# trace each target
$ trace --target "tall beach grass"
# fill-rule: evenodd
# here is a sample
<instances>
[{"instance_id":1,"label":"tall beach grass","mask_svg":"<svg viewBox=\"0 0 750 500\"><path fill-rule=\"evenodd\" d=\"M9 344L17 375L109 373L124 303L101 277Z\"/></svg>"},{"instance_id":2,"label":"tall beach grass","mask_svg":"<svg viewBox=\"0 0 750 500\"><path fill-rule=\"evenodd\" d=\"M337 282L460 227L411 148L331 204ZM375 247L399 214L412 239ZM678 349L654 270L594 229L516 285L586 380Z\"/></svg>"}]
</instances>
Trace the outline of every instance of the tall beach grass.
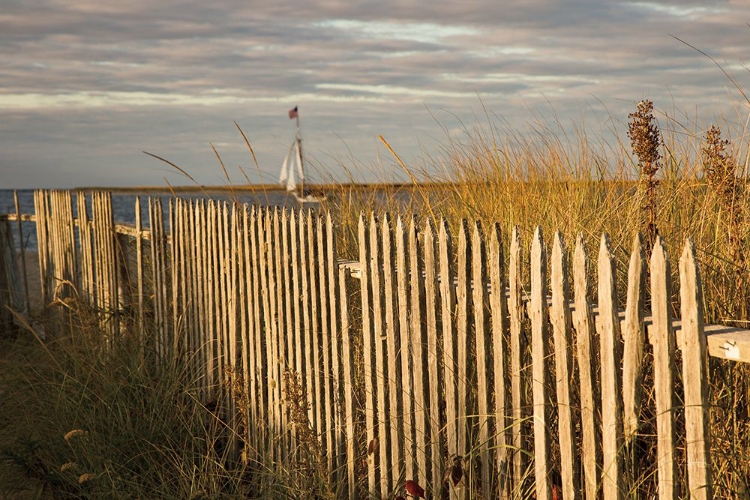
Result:
<instances>
[{"instance_id":1,"label":"tall beach grass","mask_svg":"<svg viewBox=\"0 0 750 500\"><path fill-rule=\"evenodd\" d=\"M441 149L424 153L420 161L406 162L392 150L394 166L407 174L412 184L394 189L386 186L392 179L382 178L383 187L366 191L343 187L331 193L323 208L333 212L341 254L357 259L357 219L361 211L394 212L423 219L444 217L454 226L463 218L489 223L499 221L506 232L517 225L527 243L538 224L548 235L559 229L569 242L582 233L592 249L603 231L610 234L618 261L619 282L623 284L630 245L636 233L665 238L673 263L687 236L696 243L703 279L706 322L748 325L749 279L746 258L750 221L746 215L748 138L743 127L728 123L700 126L642 102L628 119L629 135L590 132L581 124L538 121L521 130L494 119L465 130L461 140L447 135ZM340 487L327 473L312 439L289 464L274 464L261 455L245 462L228 460L229 431L217 409L198 401L188 374L177 360L159 365L128 336L104 349L93 313L73 302L54 306L63 310L63 319L47 325L51 338L43 342L26 329L3 336L0 360L0 496L36 498L333 498ZM711 359L712 435L717 498L746 497L750 463L750 411L748 367ZM653 476L634 478L638 497L655 493ZM295 392L286 396L292 408L306 397ZM304 429L304 408L299 408L297 425ZM296 387L290 373L288 387Z\"/></svg>"}]
</instances>

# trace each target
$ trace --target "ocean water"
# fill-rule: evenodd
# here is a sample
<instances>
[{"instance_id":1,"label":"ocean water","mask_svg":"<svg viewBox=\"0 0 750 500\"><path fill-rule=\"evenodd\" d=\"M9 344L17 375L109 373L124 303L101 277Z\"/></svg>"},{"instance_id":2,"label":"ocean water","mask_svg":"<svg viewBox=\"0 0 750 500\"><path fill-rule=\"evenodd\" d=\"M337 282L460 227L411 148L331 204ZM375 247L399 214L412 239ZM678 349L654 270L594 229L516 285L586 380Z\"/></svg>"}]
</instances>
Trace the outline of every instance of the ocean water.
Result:
<instances>
[{"instance_id":1,"label":"ocean water","mask_svg":"<svg viewBox=\"0 0 750 500\"><path fill-rule=\"evenodd\" d=\"M243 192L233 196L229 193L179 193L179 197L185 199L212 199L222 201L233 201L264 206L280 206L292 208L299 207L299 203L290 195L283 191L269 191L253 193ZM148 197L163 199L163 209L165 213L165 223L168 223L168 200L172 195L165 193L152 194L113 194L112 199L114 220L118 223L134 225L135 221L135 200L137 195L141 197L141 218L144 229L149 227L148 208ZM17 252L22 248L32 251L37 251L36 228L34 222L22 222L23 239L20 238L17 222L11 222L14 240ZM34 190L18 190L19 208L21 213L34 214ZM16 213L13 190L0 190L0 214ZM76 210L76 203L74 198L73 203L74 214Z\"/></svg>"}]
</instances>

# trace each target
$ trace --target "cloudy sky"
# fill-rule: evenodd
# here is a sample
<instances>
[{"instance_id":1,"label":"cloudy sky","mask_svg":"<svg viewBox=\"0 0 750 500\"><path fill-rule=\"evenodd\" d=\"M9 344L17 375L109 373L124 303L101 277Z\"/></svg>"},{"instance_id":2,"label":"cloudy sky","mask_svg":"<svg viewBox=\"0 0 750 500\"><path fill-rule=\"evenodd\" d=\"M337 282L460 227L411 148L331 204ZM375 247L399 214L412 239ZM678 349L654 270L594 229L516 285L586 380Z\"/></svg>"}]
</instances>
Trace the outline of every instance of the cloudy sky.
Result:
<instances>
[{"instance_id":1,"label":"cloudy sky","mask_svg":"<svg viewBox=\"0 0 750 500\"><path fill-rule=\"evenodd\" d=\"M240 166L253 181L274 181L295 129L286 112L298 104L306 155L335 178L344 179L348 168L355 180L397 178L399 173L377 136L381 133L409 163L436 153L446 134L461 134L461 126L485 119L485 110L518 128L539 117L555 117L563 122L585 120L590 132L612 115L625 122L636 101L649 97L659 110L677 108L706 122L721 117L743 121L731 83L710 60L670 36L674 35L707 52L750 88L750 73L744 66L750 39L750 2L743 1L669 2L514 0L405 0L207 1L0 0L0 188L155 185L190 183L166 165L143 154L145 150L173 161L201 183L222 184L222 172L209 144L216 146L234 182L241 182ZM233 121L244 129L260 161L257 169Z\"/></svg>"}]
</instances>

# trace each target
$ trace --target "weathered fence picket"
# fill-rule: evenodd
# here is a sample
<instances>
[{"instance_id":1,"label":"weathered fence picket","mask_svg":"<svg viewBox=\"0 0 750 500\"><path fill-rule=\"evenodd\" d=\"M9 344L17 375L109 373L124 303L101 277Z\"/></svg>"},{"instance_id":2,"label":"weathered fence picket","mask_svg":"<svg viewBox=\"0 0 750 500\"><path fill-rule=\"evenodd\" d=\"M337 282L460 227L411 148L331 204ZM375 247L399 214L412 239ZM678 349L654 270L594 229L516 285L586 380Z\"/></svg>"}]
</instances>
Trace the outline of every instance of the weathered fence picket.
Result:
<instances>
[{"instance_id":1,"label":"weathered fence picket","mask_svg":"<svg viewBox=\"0 0 750 500\"><path fill-rule=\"evenodd\" d=\"M550 482L551 462L548 430L551 420L549 416L548 379L547 357L549 352L548 341L548 328L546 251L541 228L537 227L533 237L531 249L531 295L529 303L529 314L531 321L532 386L534 451L534 464L537 498L541 500L549 500L551 496L551 486Z\"/></svg>"},{"instance_id":2,"label":"weathered fence picket","mask_svg":"<svg viewBox=\"0 0 750 500\"><path fill-rule=\"evenodd\" d=\"M551 295L550 320L553 331L555 360L555 374L557 395L558 437L560 449L560 468L562 496L567 499L576 500L580 498L579 475L579 461L576 449L573 413L572 388L572 378L573 374L571 357L572 347L572 317L570 309L569 277L566 259L566 250L562 233L556 232L554 239L551 260Z\"/></svg>"},{"instance_id":3,"label":"weathered fence picket","mask_svg":"<svg viewBox=\"0 0 750 500\"><path fill-rule=\"evenodd\" d=\"M711 470L709 452L708 409L707 348L704 331L702 287L695 257L695 250L691 241L687 241L679 262L682 339L681 347L682 355L682 368L685 404L685 426L687 458L688 496L693 499L700 500L712 498Z\"/></svg>"},{"instance_id":4,"label":"weathered fence picket","mask_svg":"<svg viewBox=\"0 0 750 500\"><path fill-rule=\"evenodd\" d=\"M406 370L402 370L402 363L408 365L408 336L399 326L406 328L406 324L401 323L398 316L402 291L399 286L401 280L396 278L396 249L392 238L393 228L389 214L385 214L381 224L383 273L382 274L382 293L384 321L381 335L385 340L387 368L384 372L383 383L388 386L388 404L390 435L389 433L391 458L390 483L385 491L390 491L404 469L409 476L413 456L408 449L412 443L405 431L411 428L406 418L400 419L396 416L402 414L406 416L405 409L409 403L411 395L408 390Z\"/></svg>"},{"instance_id":5,"label":"weathered fence picket","mask_svg":"<svg viewBox=\"0 0 750 500\"><path fill-rule=\"evenodd\" d=\"M586 499L591 500L597 499L600 480L600 462L602 454L598 445L600 433L599 420L599 400L596 360L594 340L595 326L589 301L590 292L589 262L583 238L581 234L577 239L573 262L575 295L574 302L574 315L579 375L581 425L581 453L584 476Z\"/></svg>"},{"instance_id":6,"label":"weathered fence picket","mask_svg":"<svg viewBox=\"0 0 750 500\"><path fill-rule=\"evenodd\" d=\"M185 363L192 388L207 408L229 426L227 453L253 468L259 461L280 471L306 454L313 454L322 472L339 486L339 498L404 497L405 480L416 481L433 498L514 498L617 499L636 494L636 479L648 476L660 499L712 498L707 371L709 345L703 320L700 278L692 245L686 244L679 264L680 318L673 318L672 278L664 242L658 237L648 263L639 235L633 241L625 295L618 295L613 250L606 234L600 239L596 280L591 277L583 236L577 237L572 255L558 231L549 252L540 228L534 232L525 255L519 228L512 228L506 243L499 228L462 220L452 235L448 221L359 214L357 256L346 262L338 252L333 216L308 209L288 210L205 201L169 200L167 232L161 200L148 198L148 229L140 219L141 198L135 198L136 228L121 233L114 223L110 193L76 194L75 206L70 193L38 191L34 197L43 299L66 298L74 291L96 311L108 343L114 342L132 325L142 339L141 350L173 363ZM657 452L654 462L636 461L628 446L651 438L640 433L654 424L641 421L645 404L654 404ZM676 406L675 383L684 389L684 411ZM687 465L677 468L679 447L686 449ZM652 367L643 366L646 349L653 349ZM646 265L650 270L650 297L646 300ZM678 368L676 348L680 347L682 363ZM653 383L643 374L652 369ZM624 311L617 304L625 296Z\"/></svg>"},{"instance_id":7,"label":"weathered fence picket","mask_svg":"<svg viewBox=\"0 0 750 500\"><path fill-rule=\"evenodd\" d=\"M443 388L441 384L440 369L441 352L440 331L438 326L439 308L438 261L435 228L432 220L428 220L424 226L424 238L423 243L425 280L425 305L427 348L427 370L429 382L429 410L428 417L430 432L430 451L431 473L429 477L428 491L437 496L441 490L443 481L442 471L443 451L445 441L441 429L440 408Z\"/></svg>"},{"instance_id":8,"label":"weathered fence picket","mask_svg":"<svg viewBox=\"0 0 750 500\"><path fill-rule=\"evenodd\" d=\"M416 218L412 217L409 222L407 237L409 261L411 314L410 331L410 348L412 375L412 381L414 389L414 433L416 441L416 453L417 471L414 478L423 484L430 479L429 473L439 465L431 461L428 451L432 445L431 440L437 437L430 432L429 368L427 364L429 343L426 337L427 333L425 318L426 314L425 287L423 280L424 273L423 252L420 248L418 229Z\"/></svg>"},{"instance_id":9,"label":"weathered fence picket","mask_svg":"<svg viewBox=\"0 0 750 500\"><path fill-rule=\"evenodd\" d=\"M489 235L489 258L487 266L489 270L490 280L490 289L492 345L494 389L495 433L497 480L495 487L501 498L508 498L509 494L508 470L509 472L507 429L510 421L508 417L508 394L509 386L507 382L508 366L508 344L507 340L508 324L508 309L505 291L505 274L503 248L499 224L494 224Z\"/></svg>"},{"instance_id":10,"label":"weathered fence picket","mask_svg":"<svg viewBox=\"0 0 750 500\"><path fill-rule=\"evenodd\" d=\"M650 265L651 279L651 294L652 324L650 328L650 342L653 347L654 363L654 377L657 433L657 469L659 500L673 500L677 498L675 466L674 403L675 340L670 309L671 288L670 283L670 266L667 254L661 237L657 237L653 248Z\"/></svg>"},{"instance_id":11,"label":"weathered fence picket","mask_svg":"<svg viewBox=\"0 0 750 500\"><path fill-rule=\"evenodd\" d=\"M362 308L363 354L364 361L365 411L365 421L367 448L368 492L375 492L380 471L377 460L380 455L376 433L376 421L375 416L376 398L375 389L377 381L374 377L377 372L375 367L374 348L375 337L373 325L374 320L371 307L367 306ZM364 214L360 214L358 221L360 280L361 288L361 298L362 304L370 304L371 296L370 284L371 280L371 250L368 239L369 229Z\"/></svg>"},{"instance_id":12,"label":"weathered fence picket","mask_svg":"<svg viewBox=\"0 0 750 500\"><path fill-rule=\"evenodd\" d=\"M522 334L523 322L522 281L521 242L518 228L514 227L511 236L509 274L509 302L508 306L510 322L510 376L511 398L511 430L512 434L511 447L513 454L513 478L511 491L512 496L518 496L522 494L526 477L527 447L525 441L525 417L524 412L526 401L522 370L524 363L524 352L526 347Z\"/></svg>"}]
</instances>

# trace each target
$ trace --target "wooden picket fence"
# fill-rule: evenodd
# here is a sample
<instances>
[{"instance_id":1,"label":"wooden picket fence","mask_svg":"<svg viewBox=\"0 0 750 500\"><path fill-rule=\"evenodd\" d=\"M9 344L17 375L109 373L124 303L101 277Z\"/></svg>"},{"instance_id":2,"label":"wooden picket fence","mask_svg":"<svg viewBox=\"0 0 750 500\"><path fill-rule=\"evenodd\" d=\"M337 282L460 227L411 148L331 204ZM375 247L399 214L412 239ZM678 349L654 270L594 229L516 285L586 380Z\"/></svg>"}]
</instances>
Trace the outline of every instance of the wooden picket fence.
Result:
<instances>
[{"instance_id":1,"label":"wooden picket fence","mask_svg":"<svg viewBox=\"0 0 750 500\"><path fill-rule=\"evenodd\" d=\"M452 234L446 222L361 214L358 229L359 259L347 262L339 257L331 214L193 200L169 199L167 232L161 199L148 199L149 229L142 228L140 200L135 201L136 227L130 228L114 224L110 193L76 194L76 214L70 192L38 191L35 196L36 221L43 300L76 296L94 307L109 342L138 331L144 351L186 364L193 388L207 407L216 408L235 436L229 444L237 459L283 466L312 445L303 437L313 435L321 463L341 487L343 498L403 495L405 479L416 481L433 498L624 498L644 471L656 471L659 498L712 498L707 369L707 355L746 361L748 337L730 328L703 325L701 284L693 246L687 242L679 262L679 318L673 318L672 276L665 246L658 239L650 256L645 256L640 237L634 239L626 284L617 284L612 244L603 234L594 266L581 236L570 249L558 232L548 243L539 229L525 245L517 229L503 235L500 228L462 221ZM631 458L644 425L656 431L655 464ZM618 287L627 285L625 310L618 306ZM646 351L653 363L643 365Z\"/></svg>"}]
</instances>

